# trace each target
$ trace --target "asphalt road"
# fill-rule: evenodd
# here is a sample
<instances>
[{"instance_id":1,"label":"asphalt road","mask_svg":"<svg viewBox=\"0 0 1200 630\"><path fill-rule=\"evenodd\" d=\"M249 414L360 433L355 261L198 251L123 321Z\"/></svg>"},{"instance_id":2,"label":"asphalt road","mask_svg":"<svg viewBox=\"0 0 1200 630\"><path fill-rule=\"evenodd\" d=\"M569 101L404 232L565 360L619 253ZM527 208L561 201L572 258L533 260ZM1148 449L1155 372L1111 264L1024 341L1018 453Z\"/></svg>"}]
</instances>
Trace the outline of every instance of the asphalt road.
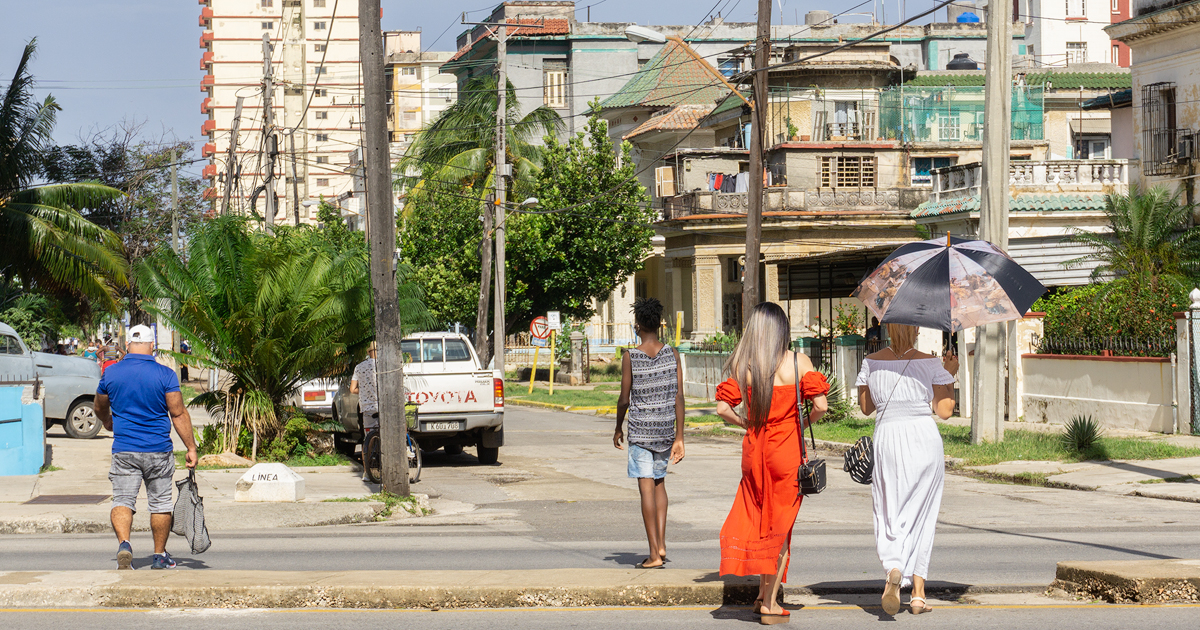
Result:
<instances>
[{"instance_id":1,"label":"asphalt road","mask_svg":"<svg viewBox=\"0 0 1200 630\"><path fill-rule=\"evenodd\" d=\"M46 627L144 629L183 627L193 630L244 628L266 630L320 627L324 630L359 630L372 627L460 629L521 628L525 630L557 630L568 628L582 630L639 627L688 630L712 628L747 628L759 625L746 608L663 608L655 609L508 609L461 611L223 610L168 610L134 611L87 610L75 611L0 611L0 627L16 630L40 630ZM822 606L793 610L792 627L819 627L825 630L858 629L875 623L928 629L1054 628L1058 630L1126 630L1130 628L1154 628L1158 630L1191 630L1200 611L1195 607L1129 607L1068 605L1060 607L1044 606L942 607L918 618L903 612L895 618L881 619L877 610L848 606Z\"/></svg>"},{"instance_id":2,"label":"asphalt road","mask_svg":"<svg viewBox=\"0 0 1200 630\"><path fill-rule=\"evenodd\" d=\"M611 447L612 420L514 407L508 410L505 446L498 466L480 466L470 453L454 456L431 454L422 480L413 490L430 494L443 515L421 519L351 526L211 532L215 544L207 553L191 559L178 544L169 545L182 567L273 570L601 568L634 565L645 556L645 542L634 483L625 477L625 455ZM1200 505L1075 491L989 483L949 474L930 576L933 582L955 585L1047 585L1053 580L1056 561L1200 557L1200 538L1195 531ZM794 533L790 584L830 588L867 588L883 578L875 553L868 488L851 483L832 459L829 491L806 500ZM734 439L690 437L686 461L673 468L666 484L672 500L667 537L672 568L714 569L718 561L718 534L739 481L739 443ZM115 543L110 534L0 536L0 571L93 569L114 567ZM148 564L149 534L134 534L135 566Z\"/></svg>"}]
</instances>

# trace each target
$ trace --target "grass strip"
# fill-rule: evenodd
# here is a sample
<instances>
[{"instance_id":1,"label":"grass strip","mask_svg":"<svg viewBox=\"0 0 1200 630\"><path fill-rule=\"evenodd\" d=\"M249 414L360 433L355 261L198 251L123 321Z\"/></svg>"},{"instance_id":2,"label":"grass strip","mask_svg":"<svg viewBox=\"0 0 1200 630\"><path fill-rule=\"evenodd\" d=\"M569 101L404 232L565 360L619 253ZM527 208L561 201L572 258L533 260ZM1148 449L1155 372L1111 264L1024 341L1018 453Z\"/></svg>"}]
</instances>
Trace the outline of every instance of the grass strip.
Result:
<instances>
[{"instance_id":1,"label":"grass strip","mask_svg":"<svg viewBox=\"0 0 1200 630\"><path fill-rule=\"evenodd\" d=\"M381 502L385 504L384 509L377 514L376 520L385 520L391 516L397 507L404 510L410 514L421 516L432 514L431 510L421 507L416 498L411 496L403 497L385 491L362 497L345 497L329 499L325 499L324 502Z\"/></svg>"}]
</instances>

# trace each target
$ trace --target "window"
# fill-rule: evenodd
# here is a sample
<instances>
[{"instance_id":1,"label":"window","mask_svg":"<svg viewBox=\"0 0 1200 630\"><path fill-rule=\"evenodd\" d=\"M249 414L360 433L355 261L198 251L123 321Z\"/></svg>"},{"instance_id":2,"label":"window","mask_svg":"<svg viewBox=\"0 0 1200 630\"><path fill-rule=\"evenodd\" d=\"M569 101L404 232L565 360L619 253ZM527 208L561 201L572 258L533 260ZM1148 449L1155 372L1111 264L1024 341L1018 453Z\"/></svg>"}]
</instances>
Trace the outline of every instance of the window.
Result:
<instances>
[{"instance_id":1,"label":"window","mask_svg":"<svg viewBox=\"0 0 1200 630\"><path fill-rule=\"evenodd\" d=\"M314 96L319 97L325 97L329 94L327 94L328 90L326 89L315 89L314 92Z\"/></svg>"},{"instance_id":2,"label":"window","mask_svg":"<svg viewBox=\"0 0 1200 630\"><path fill-rule=\"evenodd\" d=\"M273 22L267 21L265 21L261 23L261 28L264 30L273 30L274 27Z\"/></svg>"},{"instance_id":3,"label":"window","mask_svg":"<svg viewBox=\"0 0 1200 630\"><path fill-rule=\"evenodd\" d=\"M426 339L422 341L422 347L421 358L422 362L439 362L443 361L443 341L440 339Z\"/></svg>"},{"instance_id":4,"label":"window","mask_svg":"<svg viewBox=\"0 0 1200 630\"><path fill-rule=\"evenodd\" d=\"M1177 159L1177 120L1175 83L1164 82L1143 86L1141 98L1142 118L1142 165L1143 175L1168 175L1174 173Z\"/></svg>"},{"instance_id":5,"label":"window","mask_svg":"<svg viewBox=\"0 0 1200 630\"><path fill-rule=\"evenodd\" d=\"M913 158L913 170L911 180L912 186L932 186L932 169L952 166L954 162L954 158L946 157L938 158Z\"/></svg>"},{"instance_id":6,"label":"window","mask_svg":"<svg viewBox=\"0 0 1200 630\"><path fill-rule=\"evenodd\" d=\"M1087 62L1087 46L1086 42L1066 42L1066 60L1068 65Z\"/></svg>"},{"instance_id":7,"label":"window","mask_svg":"<svg viewBox=\"0 0 1200 630\"><path fill-rule=\"evenodd\" d=\"M314 113L316 120L327 120L329 116L327 111L318 111Z\"/></svg>"},{"instance_id":8,"label":"window","mask_svg":"<svg viewBox=\"0 0 1200 630\"><path fill-rule=\"evenodd\" d=\"M846 138L857 139L860 135L858 101L834 101L833 122L826 124L826 138Z\"/></svg>"},{"instance_id":9,"label":"window","mask_svg":"<svg viewBox=\"0 0 1200 630\"><path fill-rule=\"evenodd\" d=\"M943 142L956 142L961 141L961 128L959 115L955 114L938 113L938 141Z\"/></svg>"},{"instance_id":10,"label":"window","mask_svg":"<svg viewBox=\"0 0 1200 630\"><path fill-rule=\"evenodd\" d=\"M316 186L325 187L329 186L329 178L316 178Z\"/></svg>"},{"instance_id":11,"label":"window","mask_svg":"<svg viewBox=\"0 0 1200 630\"><path fill-rule=\"evenodd\" d=\"M313 7L316 8L325 8L326 6L326 0L313 0Z\"/></svg>"},{"instance_id":12,"label":"window","mask_svg":"<svg viewBox=\"0 0 1200 630\"><path fill-rule=\"evenodd\" d=\"M329 157L327 156L317 156L316 159L316 163L319 164L328 164L329 162Z\"/></svg>"},{"instance_id":13,"label":"window","mask_svg":"<svg viewBox=\"0 0 1200 630\"><path fill-rule=\"evenodd\" d=\"M1066 4L1066 18L1086 18L1086 0L1065 0Z\"/></svg>"},{"instance_id":14,"label":"window","mask_svg":"<svg viewBox=\"0 0 1200 630\"><path fill-rule=\"evenodd\" d=\"M734 57L718 57L718 70L726 77L731 77L740 71L740 62L738 58Z\"/></svg>"},{"instance_id":15,"label":"window","mask_svg":"<svg viewBox=\"0 0 1200 630\"><path fill-rule=\"evenodd\" d=\"M453 102L453 89L449 87L443 87L438 89L439 96L447 103Z\"/></svg>"},{"instance_id":16,"label":"window","mask_svg":"<svg viewBox=\"0 0 1200 630\"><path fill-rule=\"evenodd\" d=\"M738 257L732 257L727 259L726 270L726 282L742 282L743 268Z\"/></svg>"},{"instance_id":17,"label":"window","mask_svg":"<svg viewBox=\"0 0 1200 630\"><path fill-rule=\"evenodd\" d=\"M329 134L321 133L315 134L315 141L319 142L329 141Z\"/></svg>"},{"instance_id":18,"label":"window","mask_svg":"<svg viewBox=\"0 0 1200 630\"><path fill-rule=\"evenodd\" d=\"M328 74L328 68L321 66L316 66L314 69L314 74L319 75Z\"/></svg>"},{"instance_id":19,"label":"window","mask_svg":"<svg viewBox=\"0 0 1200 630\"><path fill-rule=\"evenodd\" d=\"M326 44L315 44L314 47L314 52L320 53L321 52L325 52L326 50Z\"/></svg>"},{"instance_id":20,"label":"window","mask_svg":"<svg viewBox=\"0 0 1200 630\"><path fill-rule=\"evenodd\" d=\"M822 158L821 186L825 188L873 188L876 184L876 162L874 157L858 156L831 156Z\"/></svg>"},{"instance_id":21,"label":"window","mask_svg":"<svg viewBox=\"0 0 1200 630\"><path fill-rule=\"evenodd\" d=\"M327 27L327 22L323 21L313 21L313 30L325 30Z\"/></svg>"},{"instance_id":22,"label":"window","mask_svg":"<svg viewBox=\"0 0 1200 630\"><path fill-rule=\"evenodd\" d=\"M7 335L2 335L0 338L0 354L20 355L24 354L20 344L15 337Z\"/></svg>"},{"instance_id":23,"label":"window","mask_svg":"<svg viewBox=\"0 0 1200 630\"><path fill-rule=\"evenodd\" d=\"M1120 50L1118 44L1113 44L1111 50L1111 58L1110 62L1114 64L1120 64Z\"/></svg>"},{"instance_id":24,"label":"window","mask_svg":"<svg viewBox=\"0 0 1200 630\"><path fill-rule=\"evenodd\" d=\"M1120 6L1120 0L1111 0L1111 13L1118 13L1121 11Z\"/></svg>"},{"instance_id":25,"label":"window","mask_svg":"<svg viewBox=\"0 0 1200 630\"><path fill-rule=\"evenodd\" d=\"M672 166L663 166L655 168L655 180L656 196L660 198L676 196L674 170Z\"/></svg>"},{"instance_id":26,"label":"window","mask_svg":"<svg viewBox=\"0 0 1200 630\"><path fill-rule=\"evenodd\" d=\"M405 76L416 76L416 67L401 67L401 74Z\"/></svg>"},{"instance_id":27,"label":"window","mask_svg":"<svg viewBox=\"0 0 1200 630\"><path fill-rule=\"evenodd\" d=\"M544 105L553 108L562 109L567 107L567 76L568 70L565 60L543 60L543 71Z\"/></svg>"},{"instance_id":28,"label":"window","mask_svg":"<svg viewBox=\"0 0 1200 630\"><path fill-rule=\"evenodd\" d=\"M273 7L273 0L261 0L260 6L263 8L268 8Z\"/></svg>"},{"instance_id":29,"label":"window","mask_svg":"<svg viewBox=\"0 0 1200 630\"><path fill-rule=\"evenodd\" d=\"M449 339L445 341L445 359L447 362L454 361L471 361L471 355L466 343L461 340Z\"/></svg>"}]
</instances>

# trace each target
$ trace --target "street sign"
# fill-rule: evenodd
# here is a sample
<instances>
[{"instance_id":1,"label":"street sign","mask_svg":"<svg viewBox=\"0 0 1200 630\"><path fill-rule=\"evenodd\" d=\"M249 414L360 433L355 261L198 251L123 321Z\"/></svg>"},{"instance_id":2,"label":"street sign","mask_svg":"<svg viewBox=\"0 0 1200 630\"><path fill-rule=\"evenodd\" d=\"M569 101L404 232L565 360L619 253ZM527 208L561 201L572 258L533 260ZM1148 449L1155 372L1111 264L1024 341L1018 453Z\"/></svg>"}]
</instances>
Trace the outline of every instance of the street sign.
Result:
<instances>
[{"instance_id":1,"label":"street sign","mask_svg":"<svg viewBox=\"0 0 1200 630\"><path fill-rule=\"evenodd\" d=\"M546 319L551 330L562 330L561 320L559 311L549 311L545 319Z\"/></svg>"},{"instance_id":2,"label":"street sign","mask_svg":"<svg viewBox=\"0 0 1200 630\"><path fill-rule=\"evenodd\" d=\"M533 339L547 339L550 335L551 326L548 322L546 317L539 317L534 318L530 325L530 332Z\"/></svg>"},{"instance_id":3,"label":"street sign","mask_svg":"<svg viewBox=\"0 0 1200 630\"><path fill-rule=\"evenodd\" d=\"M545 338L531 337L531 345L538 348L547 347L549 346L549 340Z\"/></svg>"}]
</instances>

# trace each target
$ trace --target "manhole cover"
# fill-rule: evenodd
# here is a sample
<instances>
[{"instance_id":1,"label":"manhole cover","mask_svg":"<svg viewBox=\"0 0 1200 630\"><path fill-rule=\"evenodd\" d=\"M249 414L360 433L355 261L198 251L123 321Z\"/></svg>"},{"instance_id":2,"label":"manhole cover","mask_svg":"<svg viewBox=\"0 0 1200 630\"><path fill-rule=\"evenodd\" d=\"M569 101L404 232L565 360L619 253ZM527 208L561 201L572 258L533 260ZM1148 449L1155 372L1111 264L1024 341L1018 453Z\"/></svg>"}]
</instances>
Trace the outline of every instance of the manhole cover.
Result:
<instances>
[{"instance_id":1,"label":"manhole cover","mask_svg":"<svg viewBox=\"0 0 1200 630\"><path fill-rule=\"evenodd\" d=\"M59 494L57 495L42 495L25 502L25 504L99 504L109 499L111 495L60 494Z\"/></svg>"}]
</instances>

